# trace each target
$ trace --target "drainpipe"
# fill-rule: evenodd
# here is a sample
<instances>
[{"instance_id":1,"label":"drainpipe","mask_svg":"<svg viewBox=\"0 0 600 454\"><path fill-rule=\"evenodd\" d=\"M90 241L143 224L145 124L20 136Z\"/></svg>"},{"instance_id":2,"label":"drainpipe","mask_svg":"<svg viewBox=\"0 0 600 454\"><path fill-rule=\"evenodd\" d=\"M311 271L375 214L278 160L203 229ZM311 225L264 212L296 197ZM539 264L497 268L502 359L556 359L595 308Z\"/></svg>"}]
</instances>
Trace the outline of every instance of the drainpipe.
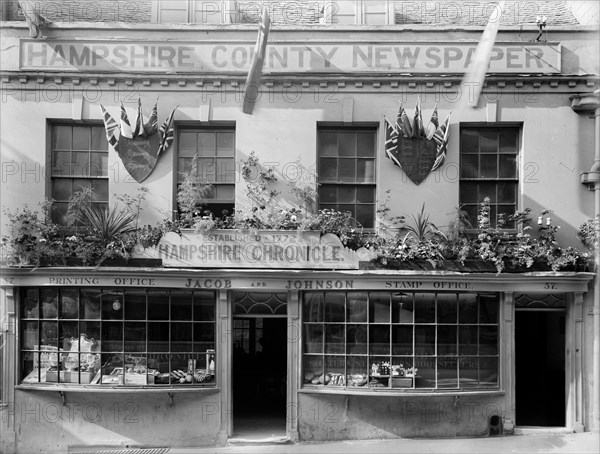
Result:
<instances>
[{"instance_id":1,"label":"drainpipe","mask_svg":"<svg viewBox=\"0 0 600 454\"><path fill-rule=\"evenodd\" d=\"M594 162L590 171L581 173L581 182L595 192L595 206L594 219L600 219L600 95L600 89L592 93L588 93L571 96L571 108L577 113L587 113L589 117L595 119L595 155ZM594 307L590 308L593 312L593 351L592 392L587 394L593 397L591 420L592 424L592 431L598 433L600 429L600 309L600 277L596 274L594 286ZM595 254L596 270L600 270L600 241L596 243ZM596 240L600 239L600 228L596 227Z\"/></svg>"}]
</instances>

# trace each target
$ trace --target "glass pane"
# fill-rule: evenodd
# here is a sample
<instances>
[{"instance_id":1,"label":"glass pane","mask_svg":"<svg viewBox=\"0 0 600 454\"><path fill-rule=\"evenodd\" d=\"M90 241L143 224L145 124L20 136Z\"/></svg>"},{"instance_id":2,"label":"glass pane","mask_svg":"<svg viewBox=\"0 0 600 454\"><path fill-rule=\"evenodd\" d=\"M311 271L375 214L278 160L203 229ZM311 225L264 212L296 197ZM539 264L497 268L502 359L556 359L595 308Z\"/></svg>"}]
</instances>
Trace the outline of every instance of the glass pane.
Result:
<instances>
[{"instance_id":1,"label":"glass pane","mask_svg":"<svg viewBox=\"0 0 600 454\"><path fill-rule=\"evenodd\" d=\"M148 351L161 352L169 351L169 323L165 322L148 322L148 326L147 330L148 334Z\"/></svg>"},{"instance_id":2,"label":"glass pane","mask_svg":"<svg viewBox=\"0 0 600 454\"><path fill-rule=\"evenodd\" d=\"M389 379L392 374L390 356L369 356L369 374L370 376L369 387L389 387Z\"/></svg>"},{"instance_id":3,"label":"glass pane","mask_svg":"<svg viewBox=\"0 0 600 454\"><path fill-rule=\"evenodd\" d=\"M90 150L90 128L86 126L73 126L73 150Z\"/></svg>"},{"instance_id":4,"label":"glass pane","mask_svg":"<svg viewBox=\"0 0 600 454\"><path fill-rule=\"evenodd\" d=\"M39 341L38 326L39 326L37 321L31 321L29 322L22 322L22 348L26 350L32 350L38 348L40 344Z\"/></svg>"},{"instance_id":5,"label":"glass pane","mask_svg":"<svg viewBox=\"0 0 600 454\"><path fill-rule=\"evenodd\" d=\"M324 384L330 386L345 386L345 364L346 356L325 356L325 371Z\"/></svg>"},{"instance_id":6,"label":"glass pane","mask_svg":"<svg viewBox=\"0 0 600 454\"><path fill-rule=\"evenodd\" d=\"M499 134L500 150L501 153L508 153L517 154L518 128L504 128L499 130Z\"/></svg>"},{"instance_id":7,"label":"glass pane","mask_svg":"<svg viewBox=\"0 0 600 454\"><path fill-rule=\"evenodd\" d=\"M478 386L478 357L465 357L459 359L459 372L460 388L472 388Z\"/></svg>"},{"instance_id":8,"label":"glass pane","mask_svg":"<svg viewBox=\"0 0 600 454\"><path fill-rule=\"evenodd\" d=\"M101 180L94 180L91 182L91 186L94 191L95 196L95 200L102 202L108 202L109 198L108 190L109 190L108 184L108 180L105 179Z\"/></svg>"},{"instance_id":9,"label":"glass pane","mask_svg":"<svg viewBox=\"0 0 600 454\"><path fill-rule=\"evenodd\" d=\"M194 344L193 349L197 352L204 352L215 348L215 328L214 323L208 323L194 323L193 330L193 338Z\"/></svg>"},{"instance_id":10,"label":"glass pane","mask_svg":"<svg viewBox=\"0 0 600 454\"><path fill-rule=\"evenodd\" d=\"M57 176L60 175L71 175L71 152L67 151L56 151L52 153L52 174Z\"/></svg>"},{"instance_id":11,"label":"glass pane","mask_svg":"<svg viewBox=\"0 0 600 454\"><path fill-rule=\"evenodd\" d=\"M323 322L324 298L324 293L307 293L304 295L303 312L303 318L304 322Z\"/></svg>"},{"instance_id":12,"label":"glass pane","mask_svg":"<svg viewBox=\"0 0 600 454\"><path fill-rule=\"evenodd\" d=\"M40 291L40 296L42 313L41 316L46 319L52 318L56 318L58 314L58 289L54 288L42 288Z\"/></svg>"},{"instance_id":13,"label":"glass pane","mask_svg":"<svg viewBox=\"0 0 600 454\"><path fill-rule=\"evenodd\" d=\"M461 155L460 162L460 174L461 178L479 178L479 155L469 155L465 154Z\"/></svg>"},{"instance_id":14,"label":"glass pane","mask_svg":"<svg viewBox=\"0 0 600 454\"><path fill-rule=\"evenodd\" d=\"M374 205L358 205L356 208L356 219L358 223L362 226L366 228L372 228L374 225Z\"/></svg>"},{"instance_id":15,"label":"glass pane","mask_svg":"<svg viewBox=\"0 0 600 454\"><path fill-rule=\"evenodd\" d=\"M479 203L480 201L478 198L478 187L477 183L460 182L460 203Z\"/></svg>"},{"instance_id":16,"label":"glass pane","mask_svg":"<svg viewBox=\"0 0 600 454\"><path fill-rule=\"evenodd\" d=\"M371 323L390 323L390 293L378 293L374 292L369 294L369 298L370 302L369 319Z\"/></svg>"},{"instance_id":17,"label":"glass pane","mask_svg":"<svg viewBox=\"0 0 600 454\"><path fill-rule=\"evenodd\" d=\"M215 310L215 296L213 292L200 291L196 291L194 294L194 307L193 311L194 321L215 321L215 316L214 314Z\"/></svg>"},{"instance_id":18,"label":"glass pane","mask_svg":"<svg viewBox=\"0 0 600 454\"><path fill-rule=\"evenodd\" d=\"M333 132L320 132L318 136L318 140L319 156L337 156L337 133Z\"/></svg>"},{"instance_id":19,"label":"glass pane","mask_svg":"<svg viewBox=\"0 0 600 454\"><path fill-rule=\"evenodd\" d=\"M415 382L415 388L435 388L436 384L436 371L437 359L434 357L415 357L415 366L417 370L417 374Z\"/></svg>"},{"instance_id":20,"label":"glass pane","mask_svg":"<svg viewBox=\"0 0 600 454\"><path fill-rule=\"evenodd\" d=\"M21 361L22 365L21 373L22 381L25 383L35 383L40 381L39 372L40 374L40 368L36 366L39 364L39 353L27 352L23 352ZM44 370L43 374L42 381L46 381L46 371Z\"/></svg>"},{"instance_id":21,"label":"glass pane","mask_svg":"<svg viewBox=\"0 0 600 454\"><path fill-rule=\"evenodd\" d=\"M306 353L323 353L323 327L321 324L315 325L309 324L305 324L304 327L303 351Z\"/></svg>"},{"instance_id":22,"label":"glass pane","mask_svg":"<svg viewBox=\"0 0 600 454\"><path fill-rule=\"evenodd\" d=\"M367 292L349 292L347 295L347 322L367 322Z\"/></svg>"},{"instance_id":23,"label":"glass pane","mask_svg":"<svg viewBox=\"0 0 600 454\"><path fill-rule=\"evenodd\" d=\"M392 358L392 376L397 377L415 377L415 372L413 366L414 362L412 357L400 356L396 356ZM413 383L412 381L405 381L400 383L397 385L393 384L393 387L412 387Z\"/></svg>"},{"instance_id":24,"label":"glass pane","mask_svg":"<svg viewBox=\"0 0 600 454\"><path fill-rule=\"evenodd\" d=\"M100 296L101 292L100 289L82 289L81 292L80 309L81 317L84 319L100 319Z\"/></svg>"},{"instance_id":25,"label":"glass pane","mask_svg":"<svg viewBox=\"0 0 600 454\"><path fill-rule=\"evenodd\" d=\"M95 153L91 153L90 172L90 176L108 176L108 153L99 153L93 152Z\"/></svg>"},{"instance_id":26,"label":"glass pane","mask_svg":"<svg viewBox=\"0 0 600 454\"><path fill-rule=\"evenodd\" d=\"M108 144L104 127L100 126L91 127L91 140L92 138L91 147L92 150L100 151L104 151L104 152L108 151Z\"/></svg>"},{"instance_id":27,"label":"glass pane","mask_svg":"<svg viewBox=\"0 0 600 454\"><path fill-rule=\"evenodd\" d=\"M323 384L324 377L323 358L322 356L317 356L303 355L303 362L304 384Z\"/></svg>"},{"instance_id":28,"label":"glass pane","mask_svg":"<svg viewBox=\"0 0 600 454\"><path fill-rule=\"evenodd\" d=\"M347 378L346 382L347 386L358 387L366 386L368 381L367 368L367 356L347 356Z\"/></svg>"},{"instance_id":29,"label":"glass pane","mask_svg":"<svg viewBox=\"0 0 600 454\"><path fill-rule=\"evenodd\" d=\"M416 293L414 294L415 314L415 323L435 323L435 294Z\"/></svg>"},{"instance_id":30,"label":"glass pane","mask_svg":"<svg viewBox=\"0 0 600 454\"><path fill-rule=\"evenodd\" d=\"M102 320L123 320L123 293L116 291L112 292L107 290L102 296Z\"/></svg>"},{"instance_id":31,"label":"glass pane","mask_svg":"<svg viewBox=\"0 0 600 454\"><path fill-rule=\"evenodd\" d=\"M39 289L26 288L21 313L22 318L39 318Z\"/></svg>"},{"instance_id":32,"label":"glass pane","mask_svg":"<svg viewBox=\"0 0 600 454\"><path fill-rule=\"evenodd\" d=\"M88 176L90 173L90 166L89 168L90 157L89 152L72 152L72 166L71 170L73 175L82 176Z\"/></svg>"},{"instance_id":33,"label":"glass pane","mask_svg":"<svg viewBox=\"0 0 600 454\"><path fill-rule=\"evenodd\" d=\"M101 354L101 361L102 366L101 371L101 383L105 385L123 385L124 371L123 354Z\"/></svg>"},{"instance_id":34,"label":"glass pane","mask_svg":"<svg viewBox=\"0 0 600 454\"><path fill-rule=\"evenodd\" d=\"M154 384L159 385L169 384L171 377L170 370L171 372L170 364L170 360L169 355L165 354L155 353L151 353L147 355L148 373L154 375Z\"/></svg>"},{"instance_id":35,"label":"glass pane","mask_svg":"<svg viewBox=\"0 0 600 454\"><path fill-rule=\"evenodd\" d=\"M437 294L437 317L438 323L457 323L457 294Z\"/></svg>"},{"instance_id":36,"label":"glass pane","mask_svg":"<svg viewBox=\"0 0 600 454\"><path fill-rule=\"evenodd\" d=\"M335 158L320 158L319 163L319 172L318 174L320 182L327 182L338 181L338 160Z\"/></svg>"},{"instance_id":37,"label":"glass pane","mask_svg":"<svg viewBox=\"0 0 600 454\"><path fill-rule=\"evenodd\" d=\"M480 163L480 173L479 178L484 178L493 179L498 178L498 174L497 155L491 155L489 156L482 156Z\"/></svg>"},{"instance_id":38,"label":"glass pane","mask_svg":"<svg viewBox=\"0 0 600 454\"><path fill-rule=\"evenodd\" d=\"M431 326L415 325L415 353L419 355L435 355L435 326Z\"/></svg>"},{"instance_id":39,"label":"glass pane","mask_svg":"<svg viewBox=\"0 0 600 454\"><path fill-rule=\"evenodd\" d=\"M347 335L347 354L367 354L367 325L363 324L359 325L357 324L355 325L346 325Z\"/></svg>"},{"instance_id":40,"label":"glass pane","mask_svg":"<svg viewBox=\"0 0 600 454\"><path fill-rule=\"evenodd\" d=\"M125 320L146 320L146 295L145 290L128 289L125 292L124 302L125 306Z\"/></svg>"},{"instance_id":41,"label":"glass pane","mask_svg":"<svg viewBox=\"0 0 600 454\"><path fill-rule=\"evenodd\" d=\"M229 200L233 201L235 198L235 187L232 185L218 185L216 188L217 193L215 197L219 200Z\"/></svg>"},{"instance_id":42,"label":"glass pane","mask_svg":"<svg viewBox=\"0 0 600 454\"><path fill-rule=\"evenodd\" d=\"M217 177L215 181L225 183L230 183L235 182L235 160L228 158L218 158L216 162L216 173Z\"/></svg>"},{"instance_id":43,"label":"glass pane","mask_svg":"<svg viewBox=\"0 0 600 454\"><path fill-rule=\"evenodd\" d=\"M93 345L93 348L87 351L100 351L100 322L91 322L81 321L80 324L80 334L81 338L86 339Z\"/></svg>"},{"instance_id":44,"label":"glass pane","mask_svg":"<svg viewBox=\"0 0 600 454\"><path fill-rule=\"evenodd\" d=\"M181 320L192 321L192 294L191 292L171 290L171 320Z\"/></svg>"},{"instance_id":45,"label":"glass pane","mask_svg":"<svg viewBox=\"0 0 600 454\"><path fill-rule=\"evenodd\" d=\"M356 161L352 159L338 159L338 180L344 182L356 182Z\"/></svg>"},{"instance_id":46,"label":"glass pane","mask_svg":"<svg viewBox=\"0 0 600 454\"><path fill-rule=\"evenodd\" d=\"M463 129L461 132L461 153L479 153L479 138L478 131L474 130Z\"/></svg>"},{"instance_id":47,"label":"glass pane","mask_svg":"<svg viewBox=\"0 0 600 454\"><path fill-rule=\"evenodd\" d=\"M496 326L483 325L479 327L479 355L498 355L498 327Z\"/></svg>"},{"instance_id":48,"label":"glass pane","mask_svg":"<svg viewBox=\"0 0 600 454\"><path fill-rule=\"evenodd\" d=\"M360 203L370 203L374 204L375 200L375 188L373 187L363 187L359 186L358 188L357 186L357 201Z\"/></svg>"},{"instance_id":49,"label":"glass pane","mask_svg":"<svg viewBox=\"0 0 600 454\"><path fill-rule=\"evenodd\" d=\"M498 294L479 294L479 323L486 323L497 324L498 322L499 300Z\"/></svg>"},{"instance_id":50,"label":"glass pane","mask_svg":"<svg viewBox=\"0 0 600 454\"><path fill-rule=\"evenodd\" d=\"M75 353L79 351L79 341L78 322L61 322L59 324L59 348L66 352L62 359L63 363L63 368L72 369L78 367L78 355L69 354L69 352ZM64 365L65 362L71 362L71 364Z\"/></svg>"},{"instance_id":51,"label":"glass pane","mask_svg":"<svg viewBox=\"0 0 600 454\"><path fill-rule=\"evenodd\" d=\"M216 134L213 132L202 132L198 134L198 149L200 152L199 154L203 156L214 156L216 147Z\"/></svg>"},{"instance_id":52,"label":"glass pane","mask_svg":"<svg viewBox=\"0 0 600 454\"><path fill-rule=\"evenodd\" d=\"M339 144L338 147L338 156L355 157L356 155L356 134L353 132L339 132L338 135Z\"/></svg>"},{"instance_id":53,"label":"glass pane","mask_svg":"<svg viewBox=\"0 0 600 454\"><path fill-rule=\"evenodd\" d=\"M336 203L337 199L337 186L329 185L324 185L319 188L319 199L320 203Z\"/></svg>"},{"instance_id":54,"label":"glass pane","mask_svg":"<svg viewBox=\"0 0 600 454\"><path fill-rule=\"evenodd\" d=\"M362 157L375 157L375 134L371 132L357 132L357 156Z\"/></svg>"},{"instance_id":55,"label":"glass pane","mask_svg":"<svg viewBox=\"0 0 600 454\"><path fill-rule=\"evenodd\" d=\"M345 309L344 305L345 301L345 293L335 292L329 292L325 294L325 322L345 322Z\"/></svg>"},{"instance_id":56,"label":"glass pane","mask_svg":"<svg viewBox=\"0 0 600 454\"><path fill-rule=\"evenodd\" d=\"M125 352L146 352L146 322L125 322Z\"/></svg>"},{"instance_id":57,"label":"glass pane","mask_svg":"<svg viewBox=\"0 0 600 454\"><path fill-rule=\"evenodd\" d=\"M517 178L517 166L516 155L499 155L499 178Z\"/></svg>"},{"instance_id":58,"label":"glass pane","mask_svg":"<svg viewBox=\"0 0 600 454\"><path fill-rule=\"evenodd\" d=\"M459 355L476 355L477 353L478 330L476 325L467 325L463 326L459 326Z\"/></svg>"},{"instance_id":59,"label":"glass pane","mask_svg":"<svg viewBox=\"0 0 600 454\"><path fill-rule=\"evenodd\" d=\"M178 151L187 151L192 150L195 152L197 148L197 132L188 132L180 131L178 139Z\"/></svg>"},{"instance_id":60,"label":"glass pane","mask_svg":"<svg viewBox=\"0 0 600 454\"><path fill-rule=\"evenodd\" d=\"M60 318L67 319L74 319L79 318L79 313L78 308L79 304L78 295L78 289L70 289L64 288L60 290Z\"/></svg>"},{"instance_id":61,"label":"glass pane","mask_svg":"<svg viewBox=\"0 0 600 454\"><path fill-rule=\"evenodd\" d=\"M477 323L477 295L473 294L459 294L459 323L464 324L473 323Z\"/></svg>"},{"instance_id":62,"label":"glass pane","mask_svg":"<svg viewBox=\"0 0 600 454\"><path fill-rule=\"evenodd\" d=\"M516 204L517 196L516 192L517 188L517 184L512 182L498 182L498 203L503 203Z\"/></svg>"},{"instance_id":63,"label":"glass pane","mask_svg":"<svg viewBox=\"0 0 600 454\"><path fill-rule=\"evenodd\" d=\"M496 129L481 129L478 131L479 135L479 139L480 153L498 153L498 134Z\"/></svg>"},{"instance_id":64,"label":"glass pane","mask_svg":"<svg viewBox=\"0 0 600 454\"><path fill-rule=\"evenodd\" d=\"M369 354L374 355L390 355L390 325L370 325L369 330Z\"/></svg>"},{"instance_id":65,"label":"glass pane","mask_svg":"<svg viewBox=\"0 0 600 454\"><path fill-rule=\"evenodd\" d=\"M413 355L413 327L408 325L398 325L396 326L392 326L392 355Z\"/></svg>"},{"instance_id":66,"label":"glass pane","mask_svg":"<svg viewBox=\"0 0 600 454\"><path fill-rule=\"evenodd\" d=\"M52 148L55 150L69 150L72 148L71 135L71 126L54 126L52 129L52 137L53 141Z\"/></svg>"},{"instance_id":67,"label":"glass pane","mask_svg":"<svg viewBox=\"0 0 600 454\"><path fill-rule=\"evenodd\" d=\"M234 156L234 133L230 132L217 132L217 156Z\"/></svg>"},{"instance_id":68,"label":"glass pane","mask_svg":"<svg viewBox=\"0 0 600 454\"><path fill-rule=\"evenodd\" d=\"M107 321L102 324L102 351L113 352L118 352L123 351L123 322L111 322Z\"/></svg>"},{"instance_id":69,"label":"glass pane","mask_svg":"<svg viewBox=\"0 0 600 454\"><path fill-rule=\"evenodd\" d=\"M169 296L167 291L148 291L148 319L153 320L169 320Z\"/></svg>"},{"instance_id":70,"label":"glass pane","mask_svg":"<svg viewBox=\"0 0 600 454\"><path fill-rule=\"evenodd\" d=\"M54 178L52 181L52 199L59 201L66 201L70 198L72 194L71 190L72 186L71 184L71 180L67 179L58 179Z\"/></svg>"},{"instance_id":71,"label":"glass pane","mask_svg":"<svg viewBox=\"0 0 600 454\"><path fill-rule=\"evenodd\" d=\"M498 357L479 357L479 387L496 387L499 385L498 378Z\"/></svg>"},{"instance_id":72,"label":"glass pane","mask_svg":"<svg viewBox=\"0 0 600 454\"><path fill-rule=\"evenodd\" d=\"M214 158L202 158L197 160L199 176L203 182L214 183L216 180L216 166Z\"/></svg>"},{"instance_id":73,"label":"glass pane","mask_svg":"<svg viewBox=\"0 0 600 454\"><path fill-rule=\"evenodd\" d=\"M457 325L438 325L437 334L437 354L450 355L457 355Z\"/></svg>"},{"instance_id":74,"label":"glass pane","mask_svg":"<svg viewBox=\"0 0 600 454\"><path fill-rule=\"evenodd\" d=\"M129 385L141 385L143 386L148 384L147 365L147 359L146 355L138 353L134 355L125 355L125 365L124 384Z\"/></svg>"},{"instance_id":75,"label":"glass pane","mask_svg":"<svg viewBox=\"0 0 600 454\"><path fill-rule=\"evenodd\" d=\"M374 174L374 160L361 159L357 161L357 169L356 182L364 183L373 183L375 179Z\"/></svg>"},{"instance_id":76,"label":"glass pane","mask_svg":"<svg viewBox=\"0 0 600 454\"><path fill-rule=\"evenodd\" d=\"M458 388L458 361L456 357L439 357L437 363L437 384L438 388Z\"/></svg>"},{"instance_id":77,"label":"glass pane","mask_svg":"<svg viewBox=\"0 0 600 454\"><path fill-rule=\"evenodd\" d=\"M339 194L337 200L333 200L333 202L344 203L356 203L356 188L351 186L346 187L340 187Z\"/></svg>"},{"instance_id":78,"label":"glass pane","mask_svg":"<svg viewBox=\"0 0 600 454\"><path fill-rule=\"evenodd\" d=\"M185 322L175 322L171 324L171 351L188 352L192 352L192 324Z\"/></svg>"},{"instance_id":79,"label":"glass pane","mask_svg":"<svg viewBox=\"0 0 600 454\"><path fill-rule=\"evenodd\" d=\"M414 314L413 295L405 293L398 292L396 293L392 293L392 323L413 323L414 318Z\"/></svg>"},{"instance_id":80,"label":"glass pane","mask_svg":"<svg viewBox=\"0 0 600 454\"><path fill-rule=\"evenodd\" d=\"M342 324L325 324L325 353L345 353L345 326Z\"/></svg>"}]
</instances>

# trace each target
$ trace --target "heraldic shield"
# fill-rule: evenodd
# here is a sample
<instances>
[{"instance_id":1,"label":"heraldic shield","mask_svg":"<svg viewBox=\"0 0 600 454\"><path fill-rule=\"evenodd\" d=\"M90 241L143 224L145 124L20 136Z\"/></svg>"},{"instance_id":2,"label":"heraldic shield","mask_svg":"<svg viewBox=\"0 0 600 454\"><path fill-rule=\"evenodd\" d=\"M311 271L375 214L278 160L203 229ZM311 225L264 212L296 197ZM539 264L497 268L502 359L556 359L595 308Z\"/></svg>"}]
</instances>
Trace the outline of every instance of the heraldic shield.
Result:
<instances>
[{"instance_id":1,"label":"heraldic shield","mask_svg":"<svg viewBox=\"0 0 600 454\"><path fill-rule=\"evenodd\" d=\"M161 154L167 150L173 141L173 119L176 107L170 114L164 123L158 129L157 122L157 102L155 105L151 115L147 122L144 122L142 113L141 100L138 99L137 117L132 127L124 107L121 102L121 112L120 125L114 120L102 105L101 106L108 142L115 149L128 173L139 183L143 182L151 173L155 167Z\"/></svg>"},{"instance_id":2,"label":"heraldic shield","mask_svg":"<svg viewBox=\"0 0 600 454\"><path fill-rule=\"evenodd\" d=\"M408 138L400 134L398 138L398 147L399 151L397 158L402 168L408 177L414 184L418 185L427 178L436 160L438 152L436 142L432 140L425 140L413 138Z\"/></svg>"}]
</instances>

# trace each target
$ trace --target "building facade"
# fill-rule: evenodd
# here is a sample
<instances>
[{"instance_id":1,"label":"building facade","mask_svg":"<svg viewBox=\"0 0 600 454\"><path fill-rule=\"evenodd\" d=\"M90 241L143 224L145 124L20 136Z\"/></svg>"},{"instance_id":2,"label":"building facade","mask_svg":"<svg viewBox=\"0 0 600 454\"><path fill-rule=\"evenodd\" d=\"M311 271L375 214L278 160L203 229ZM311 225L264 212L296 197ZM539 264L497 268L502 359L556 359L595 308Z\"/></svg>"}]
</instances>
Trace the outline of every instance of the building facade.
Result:
<instances>
[{"instance_id":1,"label":"building facade","mask_svg":"<svg viewBox=\"0 0 600 454\"><path fill-rule=\"evenodd\" d=\"M409 218L425 207L435 225L445 230L460 205L475 224L482 200L488 196L491 221L519 210L553 210L539 222L563 227L555 234L563 245L576 247L578 226L599 214L598 178L598 11L593 2L516 2L505 7L482 94L475 109L462 104L475 90L461 81L493 8L488 2L407 2L265 2L272 21L260 84L246 86L263 5L258 2L99 2L48 3L36 10L54 22L35 40L11 1L3 5L1 64L2 209L12 213L53 199L52 220L60 225L78 188L92 187L96 206L127 205L126 196L141 201L137 211L140 226L178 217L178 192L192 166L211 184L204 205L213 212L257 212L257 185L268 183L279 214L308 210L308 198L317 209L347 211L368 233L383 228L382 213ZM598 431L598 279L593 269L508 273L439 269L401 271L365 265L372 257L366 248L354 250L339 238L306 230L207 230L165 234L156 247L136 250L137 258L152 259L141 266L29 266L6 259L0 275L2 452L62 452L79 446L219 446L236 437L250 437L262 424L280 438L299 441L410 437L490 436L529 426L556 427L576 431ZM441 125L450 113L445 160L432 173L406 155L399 166L386 156L388 119L395 125L401 101L411 117L418 102L427 121L436 106ZM149 164L136 160L136 147L118 151L106 133L105 113L119 120L122 104L133 120L139 102L146 119L157 101L159 125L174 110L173 139ZM2 217L2 236L10 236L10 214ZM254 101L251 115L241 111L245 96ZM546 29L535 24L536 16L547 16Z\"/></svg>"}]
</instances>

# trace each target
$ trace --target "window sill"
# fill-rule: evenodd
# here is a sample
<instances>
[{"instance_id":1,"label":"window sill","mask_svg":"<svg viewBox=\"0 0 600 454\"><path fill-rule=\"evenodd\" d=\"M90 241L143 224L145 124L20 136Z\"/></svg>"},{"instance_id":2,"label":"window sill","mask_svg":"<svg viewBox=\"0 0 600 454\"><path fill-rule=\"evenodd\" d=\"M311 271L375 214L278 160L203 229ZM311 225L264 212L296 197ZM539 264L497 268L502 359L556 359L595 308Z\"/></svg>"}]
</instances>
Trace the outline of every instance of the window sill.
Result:
<instances>
[{"instance_id":1,"label":"window sill","mask_svg":"<svg viewBox=\"0 0 600 454\"><path fill-rule=\"evenodd\" d=\"M442 396L460 396L483 395L505 395L504 391L499 389L479 390L470 391L457 389L453 390L424 390L420 391L413 389L405 391L397 388L393 389L387 388L369 388L365 389L337 388L312 388L306 387L298 390L299 393L306 394L331 394L346 395L369 396L401 396L405 397Z\"/></svg>"},{"instance_id":2,"label":"window sill","mask_svg":"<svg viewBox=\"0 0 600 454\"><path fill-rule=\"evenodd\" d=\"M83 392L106 393L191 393L215 393L220 392L220 388L216 387L182 386L178 387L166 386L125 386L121 385L117 386L101 385L78 385L46 384L20 384L15 386L15 389L23 391L43 391L66 392Z\"/></svg>"}]
</instances>

